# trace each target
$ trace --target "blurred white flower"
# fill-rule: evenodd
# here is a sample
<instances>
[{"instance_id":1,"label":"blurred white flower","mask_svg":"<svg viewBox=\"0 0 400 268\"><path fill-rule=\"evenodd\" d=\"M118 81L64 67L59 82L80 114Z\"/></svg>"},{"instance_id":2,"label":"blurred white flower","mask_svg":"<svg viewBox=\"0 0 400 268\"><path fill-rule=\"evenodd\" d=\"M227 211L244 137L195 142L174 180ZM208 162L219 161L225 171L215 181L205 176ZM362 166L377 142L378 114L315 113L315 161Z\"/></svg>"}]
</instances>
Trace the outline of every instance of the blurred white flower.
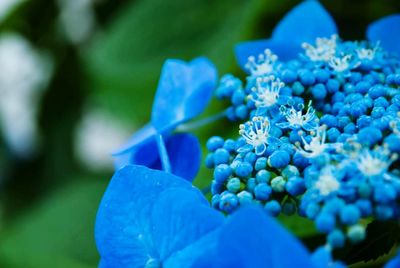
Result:
<instances>
[{"instance_id":1,"label":"blurred white flower","mask_svg":"<svg viewBox=\"0 0 400 268\"><path fill-rule=\"evenodd\" d=\"M16 6L26 0L0 0L0 23Z\"/></svg>"},{"instance_id":2,"label":"blurred white flower","mask_svg":"<svg viewBox=\"0 0 400 268\"><path fill-rule=\"evenodd\" d=\"M99 110L91 110L89 109L77 127L75 135L75 151L79 159L89 168L93 170L104 170L113 169L113 160L110 153L113 151L126 141L132 132L132 130L127 128L120 122L111 116Z\"/></svg>"},{"instance_id":3,"label":"blurred white flower","mask_svg":"<svg viewBox=\"0 0 400 268\"><path fill-rule=\"evenodd\" d=\"M75 44L79 44L88 39L88 38L94 30L96 23L95 14L93 8L93 4L94 0L57 0L60 8L60 18L59 18L61 26L66 36L70 42Z\"/></svg>"},{"instance_id":4,"label":"blurred white flower","mask_svg":"<svg viewBox=\"0 0 400 268\"><path fill-rule=\"evenodd\" d=\"M46 86L51 74L52 67L52 63L49 57L39 53L33 49L26 39L16 34L5 34L0 37L0 126L7 144L15 155L24 158L29 158L36 148L38 137L36 122L37 109L41 95Z\"/></svg>"}]
</instances>

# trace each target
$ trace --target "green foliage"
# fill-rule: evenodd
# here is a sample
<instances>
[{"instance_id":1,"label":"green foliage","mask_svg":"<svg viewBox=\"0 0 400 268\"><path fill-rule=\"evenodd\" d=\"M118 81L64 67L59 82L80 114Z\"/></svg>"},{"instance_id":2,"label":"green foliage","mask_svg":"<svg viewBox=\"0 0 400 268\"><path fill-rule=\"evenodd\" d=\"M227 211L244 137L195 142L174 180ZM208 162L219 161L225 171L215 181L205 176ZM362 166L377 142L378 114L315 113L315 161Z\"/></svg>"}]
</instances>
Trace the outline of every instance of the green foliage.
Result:
<instances>
[{"instance_id":1,"label":"green foliage","mask_svg":"<svg viewBox=\"0 0 400 268\"><path fill-rule=\"evenodd\" d=\"M94 242L94 224L97 207L106 186L106 181L81 179L81 181L70 185L53 193L53 195L45 199L37 206L31 209L29 213L14 221L0 232L1 241L0 246L0 267L38 267L42 268L53 267L96 267L98 260L98 256Z\"/></svg>"},{"instance_id":2,"label":"green foliage","mask_svg":"<svg viewBox=\"0 0 400 268\"><path fill-rule=\"evenodd\" d=\"M231 70L234 65L233 46L246 34L255 18L260 0L222 0L218 1L206 0L178 0L174 1L154 0L132 2L127 5L107 27L104 33L97 38L86 50L85 56L92 92L97 103L111 110L119 116L131 122L142 124L149 118L152 100L156 87L159 74L163 61L169 58L180 58L189 60L200 55L208 56L217 66L221 73Z\"/></svg>"},{"instance_id":3,"label":"green foliage","mask_svg":"<svg viewBox=\"0 0 400 268\"><path fill-rule=\"evenodd\" d=\"M375 260L384 255L388 254L391 250L400 240L400 227L399 223L395 221L391 221L383 222L377 220L373 220L367 227L367 236L365 240L359 244L353 245L347 255L344 259L345 262L350 264L362 261L366 262Z\"/></svg>"}]
</instances>

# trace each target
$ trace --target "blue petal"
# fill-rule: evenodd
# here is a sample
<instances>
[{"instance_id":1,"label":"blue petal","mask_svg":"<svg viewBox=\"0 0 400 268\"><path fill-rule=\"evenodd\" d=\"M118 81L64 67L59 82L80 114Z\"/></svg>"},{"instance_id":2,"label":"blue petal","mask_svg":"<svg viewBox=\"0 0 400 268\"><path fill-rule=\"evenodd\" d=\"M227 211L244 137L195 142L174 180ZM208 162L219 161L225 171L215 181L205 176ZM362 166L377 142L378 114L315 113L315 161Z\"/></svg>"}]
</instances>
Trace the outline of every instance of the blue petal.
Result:
<instances>
[{"instance_id":1,"label":"blue petal","mask_svg":"<svg viewBox=\"0 0 400 268\"><path fill-rule=\"evenodd\" d=\"M181 133L166 138L166 146L172 170L172 173L189 181L193 180L197 174L201 163L201 148L198 140L193 134ZM153 169L162 170L158 148L154 135L148 138L143 142L139 144L131 142L113 154L115 168L117 170L127 165L141 165L149 167ZM131 141L136 139L135 138L136 133L131 139ZM130 143L134 146L129 147ZM138 133L142 131L141 129Z\"/></svg>"},{"instance_id":2,"label":"blue petal","mask_svg":"<svg viewBox=\"0 0 400 268\"><path fill-rule=\"evenodd\" d=\"M279 59L283 61L287 61L293 58L297 57L299 52L297 46L290 43L286 41L284 42L276 41L272 39L262 40L251 41L240 43L235 46L235 53L239 66L245 70L245 66L250 56L254 56L256 57L261 54L263 54L266 49L270 49L273 53L277 55Z\"/></svg>"},{"instance_id":3,"label":"blue petal","mask_svg":"<svg viewBox=\"0 0 400 268\"><path fill-rule=\"evenodd\" d=\"M398 255L388 262L384 267L385 268L399 268L400 266L400 254L398 254Z\"/></svg>"},{"instance_id":4,"label":"blue petal","mask_svg":"<svg viewBox=\"0 0 400 268\"><path fill-rule=\"evenodd\" d=\"M374 42L380 42L380 46L386 50L390 52L400 54L400 14L395 14L380 19L370 24L367 29L367 37L369 41Z\"/></svg>"},{"instance_id":5,"label":"blue petal","mask_svg":"<svg viewBox=\"0 0 400 268\"><path fill-rule=\"evenodd\" d=\"M155 138L156 130L150 125L152 124L148 124L134 134L128 141L128 142L112 154L114 158L114 165L117 170L128 164L136 164L140 165L149 166L153 164L157 159L159 157L158 150Z\"/></svg>"},{"instance_id":6,"label":"blue petal","mask_svg":"<svg viewBox=\"0 0 400 268\"><path fill-rule=\"evenodd\" d=\"M298 240L297 240L259 207L243 207L227 219L226 223L218 229L210 233L192 245L172 256L167 261L165 267L236 267L240 268L265 267L273 268L310 267L314 267L311 261L311 257ZM290 258L286 258L288 248L290 251Z\"/></svg>"},{"instance_id":7,"label":"blue petal","mask_svg":"<svg viewBox=\"0 0 400 268\"><path fill-rule=\"evenodd\" d=\"M166 260L172 254L184 248L188 245L196 241L201 237L214 230L224 222L224 218L223 214L211 208L205 198L200 201L198 195L193 191L182 189L173 188L162 193L159 199L153 208L151 220L153 228L153 239L155 246L158 250L160 260Z\"/></svg>"},{"instance_id":8,"label":"blue petal","mask_svg":"<svg viewBox=\"0 0 400 268\"><path fill-rule=\"evenodd\" d=\"M304 1L289 12L278 24L273 31L271 39L265 40L259 40L240 43L235 48L235 52L238 63L244 70L249 56L257 56L263 53L265 49L269 49L278 56L281 61L287 61L297 57L302 51L301 45L303 42L314 43L317 37L329 37L333 34L337 34L337 28L335 22L329 14L318 1Z\"/></svg>"},{"instance_id":9,"label":"blue petal","mask_svg":"<svg viewBox=\"0 0 400 268\"><path fill-rule=\"evenodd\" d=\"M171 136L166 142L166 146L169 157L172 170L172 173L189 181L193 180L197 174L200 167L201 159L201 147L199 142L196 136L188 133L181 133ZM162 170L161 163L159 158L156 159L158 160L149 167Z\"/></svg>"},{"instance_id":10,"label":"blue petal","mask_svg":"<svg viewBox=\"0 0 400 268\"><path fill-rule=\"evenodd\" d=\"M267 267L271 268L312 267L311 259L309 254L300 242L272 218L265 213L260 207L244 207L227 220L227 222L222 231L219 240L219 257L231 263L239 263L243 267ZM290 258L285 257L289 248L290 250Z\"/></svg>"},{"instance_id":11,"label":"blue petal","mask_svg":"<svg viewBox=\"0 0 400 268\"><path fill-rule=\"evenodd\" d=\"M298 52L301 52L301 44L304 42L310 42L314 43L317 37L329 37L333 34L337 34L337 28L333 19L330 15L318 1L304 1L295 7L281 20L275 28L272 34L272 38L274 41L285 42L289 42L298 46Z\"/></svg>"},{"instance_id":12,"label":"blue petal","mask_svg":"<svg viewBox=\"0 0 400 268\"><path fill-rule=\"evenodd\" d=\"M175 127L182 122L187 121L199 115L206 107L212 96L212 92L216 85L217 81L217 72L215 67L207 58L197 58L189 63L179 60L167 60L163 67L152 110L151 122L158 132L162 133Z\"/></svg>"},{"instance_id":13,"label":"blue petal","mask_svg":"<svg viewBox=\"0 0 400 268\"><path fill-rule=\"evenodd\" d=\"M149 256L157 256L158 252L154 245L154 242L152 238L153 228L149 222L150 216L153 210L153 206L163 192L171 188L177 188L186 189L197 194L199 198L199 203L203 202L204 198L198 190L193 188L191 184L184 180L171 174L154 170L141 166L126 166L116 172L109 185L104 195L99 208L96 221L95 232L96 243L102 260L101 263L103 267L143 267ZM179 196L176 196L178 202L180 202Z\"/></svg>"}]
</instances>

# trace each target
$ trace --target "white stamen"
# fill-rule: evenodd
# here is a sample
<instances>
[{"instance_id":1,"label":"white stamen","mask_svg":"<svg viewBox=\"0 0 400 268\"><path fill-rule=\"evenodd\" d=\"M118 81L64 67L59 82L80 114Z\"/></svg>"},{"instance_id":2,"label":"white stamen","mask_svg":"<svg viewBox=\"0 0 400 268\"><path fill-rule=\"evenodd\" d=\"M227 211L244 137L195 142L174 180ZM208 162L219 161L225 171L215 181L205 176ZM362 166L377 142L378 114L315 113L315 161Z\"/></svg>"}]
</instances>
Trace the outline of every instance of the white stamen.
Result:
<instances>
[{"instance_id":1,"label":"white stamen","mask_svg":"<svg viewBox=\"0 0 400 268\"><path fill-rule=\"evenodd\" d=\"M285 84L279 80L281 79L276 78L272 75L270 76L257 78L256 82L256 86L252 89L253 93L247 97L254 101L256 107L270 107L277 103L279 95L280 90Z\"/></svg>"},{"instance_id":2,"label":"white stamen","mask_svg":"<svg viewBox=\"0 0 400 268\"><path fill-rule=\"evenodd\" d=\"M344 72L356 66L352 66L351 62L350 61L352 56L349 54L348 54L341 57L334 57L336 56L331 57L331 58L328 63L331 68L337 72L340 73Z\"/></svg>"},{"instance_id":3,"label":"white stamen","mask_svg":"<svg viewBox=\"0 0 400 268\"><path fill-rule=\"evenodd\" d=\"M360 47L356 49L356 51L358 58L362 60L362 59L373 60L377 51L380 49L379 45L379 41L374 48L367 49L367 48Z\"/></svg>"},{"instance_id":4,"label":"white stamen","mask_svg":"<svg viewBox=\"0 0 400 268\"><path fill-rule=\"evenodd\" d=\"M284 106L281 106L281 111L285 116L289 124L289 127L294 128L300 128L304 126L305 124L309 123L315 119L315 111L313 107L311 105L312 102L310 101L306 112L303 116L303 110L304 106L302 103L301 108L301 110L297 111L293 106L288 109Z\"/></svg>"},{"instance_id":5,"label":"white stamen","mask_svg":"<svg viewBox=\"0 0 400 268\"><path fill-rule=\"evenodd\" d=\"M379 175L386 172L393 161L398 158L396 154L389 158L390 152L383 149L378 150L373 150L375 151L365 150L358 155L358 159L356 161L356 165L363 175L368 176L374 176Z\"/></svg>"},{"instance_id":6,"label":"white stamen","mask_svg":"<svg viewBox=\"0 0 400 268\"><path fill-rule=\"evenodd\" d=\"M325 127L321 127L317 129L317 131L316 135L312 137L310 143L309 143L305 140L303 136L301 138L304 144L304 149L300 148L297 149L303 156L308 158L312 158L316 157L320 155L329 147L326 143L325 145L326 134Z\"/></svg>"},{"instance_id":7,"label":"white stamen","mask_svg":"<svg viewBox=\"0 0 400 268\"><path fill-rule=\"evenodd\" d=\"M325 167L321 172L321 173L318 180L315 184L315 186L319 191L322 196L326 196L333 192L335 192L340 189L340 184L334 175L331 168L329 167Z\"/></svg>"},{"instance_id":8,"label":"white stamen","mask_svg":"<svg viewBox=\"0 0 400 268\"><path fill-rule=\"evenodd\" d=\"M317 38L316 41L316 46L314 46L308 43L303 43L302 46L305 50L305 54L310 60L315 61L320 61L327 62L334 56L336 52L337 40L338 36L336 35L332 35L331 38Z\"/></svg>"},{"instance_id":9,"label":"white stamen","mask_svg":"<svg viewBox=\"0 0 400 268\"><path fill-rule=\"evenodd\" d=\"M264 117L253 117L252 120L240 125L240 128L239 133L246 141L246 142L254 147L267 144L268 136L269 138L270 124L268 118Z\"/></svg>"},{"instance_id":10,"label":"white stamen","mask_svg":"<svg viewBox=\"0 0 400 268\"><path fill-rule=\"evenodd\" d=\"M273 54L270 49L265 49L264 54L260 54L257 59L253 56L250 56L246 65L245 64L245 68L249 70L252 76L260 76L268 74L272 72L273 68L274 65L278 58L277 55Z\"/></svg>"}]
</instances>

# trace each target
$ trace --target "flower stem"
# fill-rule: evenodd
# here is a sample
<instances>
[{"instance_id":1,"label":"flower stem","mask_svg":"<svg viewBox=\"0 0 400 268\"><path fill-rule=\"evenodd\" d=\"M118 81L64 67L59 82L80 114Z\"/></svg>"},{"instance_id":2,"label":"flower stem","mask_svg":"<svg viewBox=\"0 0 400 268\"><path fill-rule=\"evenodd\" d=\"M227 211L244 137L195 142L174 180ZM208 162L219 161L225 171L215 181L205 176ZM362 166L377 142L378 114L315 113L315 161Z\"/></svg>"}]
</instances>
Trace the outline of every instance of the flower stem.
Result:
<instances>
[{"instance_id":1,"label":"flower stem","mask_svg":"<svg viewBox=\"0 0 400 268\"><path fill-rule=\"evenodd\" d=\"M194 122L183 124L177 127L176 130L180 132L188 132L199 128L205 125L209 124L222 118L225 117L226 113L226 110L211 116L198 120Z\"/></svg>"},{"instance_id":2,"label":"flower stem","mask_svg":"<svg viewBox=\"0 0 400 268\"><path fill-rule=\"evenodd\" d=\"M168 173L171 173L171 167L169 158L168 154L163 137L161 134L157 134L156 137L157 144L159 152L162 165L164 171Z\"/></svg>"}]
</instances>

